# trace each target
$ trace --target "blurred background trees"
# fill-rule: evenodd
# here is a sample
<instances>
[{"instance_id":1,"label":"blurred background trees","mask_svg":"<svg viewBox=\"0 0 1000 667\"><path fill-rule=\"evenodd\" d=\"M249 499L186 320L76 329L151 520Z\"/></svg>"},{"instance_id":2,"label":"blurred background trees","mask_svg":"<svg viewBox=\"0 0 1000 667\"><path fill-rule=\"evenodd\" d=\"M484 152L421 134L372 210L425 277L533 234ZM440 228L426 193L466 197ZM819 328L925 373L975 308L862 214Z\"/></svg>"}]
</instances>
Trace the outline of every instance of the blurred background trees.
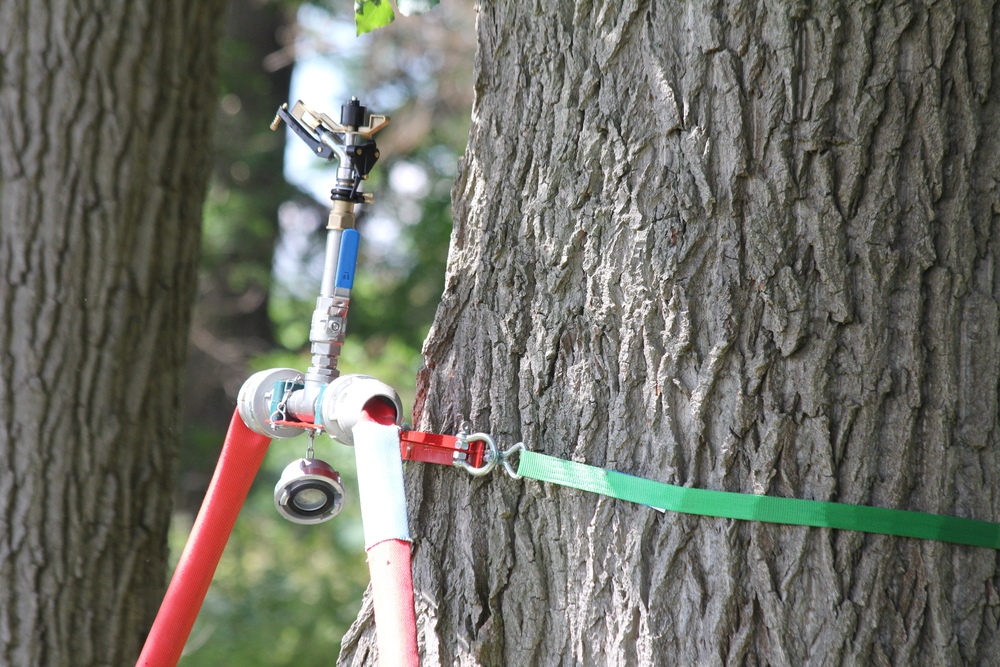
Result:
<instances>
[{"instance_id":1,"label":"blurred background trees","mask_svg":"<svg viewBox=\"0 0 1000 667\"><path fill-rule=\"evenodd\" d=\"M451 0L423 17L399 20L384 30L355 38L352 4L230 0L223 44L212 176L205 208L201 267L185 393L184 440L171 545L176 560L211 476L239 387L253 370L281 366L306 368L309 321L320 282L328 196L335 166L318 161L299 141L267 128L279 104L299 99L338 118L340 105L355 94L370 109L393 116L393 123L377 137L382 157L365 188L376 196L376 205L361 208L362 259L349 315L349 334L340 366L343 372L366 372L395 386L410 410L421 346L441 294L451 226L450 192L458 158L465 149L472 100L471 71L475 41L473 4L468 0ZM341 637L355 617L367 580L359 512L353 501L337 519L317 527L298 526L282 520L273 509L272 491L280 471L288 461L305 454L305 441L275 441L231 539L190 640L182 665L328 665L338 652ZM353 452L321 436L317 441L317 456L331 462L353 488Z\"/></svg>"}]
</instances>

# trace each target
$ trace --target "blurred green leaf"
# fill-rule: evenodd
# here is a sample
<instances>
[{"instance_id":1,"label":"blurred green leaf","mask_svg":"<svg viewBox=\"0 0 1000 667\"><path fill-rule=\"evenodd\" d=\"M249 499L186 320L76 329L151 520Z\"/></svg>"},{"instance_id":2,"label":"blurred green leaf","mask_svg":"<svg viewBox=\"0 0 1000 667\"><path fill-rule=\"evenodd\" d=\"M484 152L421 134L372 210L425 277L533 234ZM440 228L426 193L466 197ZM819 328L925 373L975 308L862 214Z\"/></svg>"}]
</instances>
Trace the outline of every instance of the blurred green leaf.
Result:
<instances>
[{"instance_id":1,"label":"blurred green leaf","mask_svg":"<svg viewBox=\"0 0 1000 667\"><path fill-rule=\"evenodd\" d=\"M397 5L400 13L405 16L410 16L423 14L429 11L439 4L439 0L397 0Z\"/></svg>"},{"instance_id":2,"label":"blurred green leaf","mask_svg":"<svg viewBox=\"0 0 1000 667\"><path fill-rule=\"evenodd\" d=\"M366 33L388 25L394 21L394 14L389 0L366 0L355 3L355 17L358 35Z\"/></svg>"}]
</instances>

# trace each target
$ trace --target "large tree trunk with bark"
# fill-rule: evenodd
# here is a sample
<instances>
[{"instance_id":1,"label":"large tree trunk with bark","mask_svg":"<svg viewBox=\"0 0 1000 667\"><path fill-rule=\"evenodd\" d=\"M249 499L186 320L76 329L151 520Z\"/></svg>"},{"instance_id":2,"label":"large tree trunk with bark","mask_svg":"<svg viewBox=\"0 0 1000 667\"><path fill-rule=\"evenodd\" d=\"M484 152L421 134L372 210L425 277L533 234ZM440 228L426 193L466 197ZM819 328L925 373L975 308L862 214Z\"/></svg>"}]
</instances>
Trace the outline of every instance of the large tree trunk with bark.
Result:
<instances>
[{"instance_id":1,"label":"large tree trunk with bark","mask_svg":"<svg viewBox=\"0 0 1000 667\"><path fill-rule=\"evenodd\" d=\"M197 267L198 238L215 94L216 43L222 3L181 1L50 5L6 0L0 7L0 412L0 665L133 665L163 591L184 355Z\"/></svg>"},{"instance_id":2,"label":"large tree trunk with bark","mask_svg":"<svg viewBox=\"0 0 1000 667\"><path fill-rule=\"evenodd\" d=\"M507 445L519 439L538 451L679 485L1000 520L997 387L1000 380L1000 274L993 253L1000 241L1000 8L989 2L914 4L627 1L537 3L481 2L474 116L468 154L454 191L455 224L444 300L425 347L420 428L453 431L460 414ZM672 514L538 482L469 478L454 470L412 465L408 472L418 605L425 665L936 665L1000 663L998 556L993 550L870 534ZM363 616L345 644L344 663L370 661L371 618Z\"/></svg>"}]
</instances>

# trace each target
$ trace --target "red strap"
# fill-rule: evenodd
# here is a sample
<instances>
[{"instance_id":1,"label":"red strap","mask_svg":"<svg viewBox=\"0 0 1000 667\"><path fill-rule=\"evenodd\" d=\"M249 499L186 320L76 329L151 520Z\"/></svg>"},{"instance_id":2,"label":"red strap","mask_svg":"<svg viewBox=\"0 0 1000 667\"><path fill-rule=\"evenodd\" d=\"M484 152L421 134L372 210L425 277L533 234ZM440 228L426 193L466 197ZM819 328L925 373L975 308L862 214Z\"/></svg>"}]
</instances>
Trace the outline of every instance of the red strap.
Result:
<instances>
[{"instance_id":1,"label":"red strap","mask_svg":"<svg viewBox=\"0 0 1000 667\"><path fill-rule=\"evenodd\" d=\"M254 432L245 426L237 411L233 416L215 472L187 542L137 664L143 667L175 667L180 657L237 517L271 440Z\"/></svg>"},{"instance_id":2,"label":"red strap","mask_svg":"<svg viewBox=\"0 0 1000 667\"><path fill-rule=\"evenodd\" d=\"M401 451L403 459L447 465L451 465L456 459L456 454L471 465L475 467L482 467L485 448L485 443L481 441L462 443L454 436L443 435L412 431L402 431L401 436ZM463 449L463 445L468 448Z\"/></svg>"}]
</instances>

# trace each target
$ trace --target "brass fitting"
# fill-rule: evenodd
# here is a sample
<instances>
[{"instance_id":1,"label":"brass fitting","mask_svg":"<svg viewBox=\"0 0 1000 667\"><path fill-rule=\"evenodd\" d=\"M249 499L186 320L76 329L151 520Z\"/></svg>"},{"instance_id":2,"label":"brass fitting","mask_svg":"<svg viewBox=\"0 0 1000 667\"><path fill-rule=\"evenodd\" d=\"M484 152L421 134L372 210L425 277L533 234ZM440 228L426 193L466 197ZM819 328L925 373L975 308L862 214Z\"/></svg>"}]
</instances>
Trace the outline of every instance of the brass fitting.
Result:
<instances>
[{"instance_id":1,"label":"brass fitting","mask_svg":"<svg viewBox=\"0 0 1000 667\"><path fill-rule=\"evenodd\" d=\"M353 229L355 225L355 214L354 210L355 204L352 202L337 200L332 201L332 208L329 215L327 228L333 230L338 230Z\"/></svg>"}]
</instances>

